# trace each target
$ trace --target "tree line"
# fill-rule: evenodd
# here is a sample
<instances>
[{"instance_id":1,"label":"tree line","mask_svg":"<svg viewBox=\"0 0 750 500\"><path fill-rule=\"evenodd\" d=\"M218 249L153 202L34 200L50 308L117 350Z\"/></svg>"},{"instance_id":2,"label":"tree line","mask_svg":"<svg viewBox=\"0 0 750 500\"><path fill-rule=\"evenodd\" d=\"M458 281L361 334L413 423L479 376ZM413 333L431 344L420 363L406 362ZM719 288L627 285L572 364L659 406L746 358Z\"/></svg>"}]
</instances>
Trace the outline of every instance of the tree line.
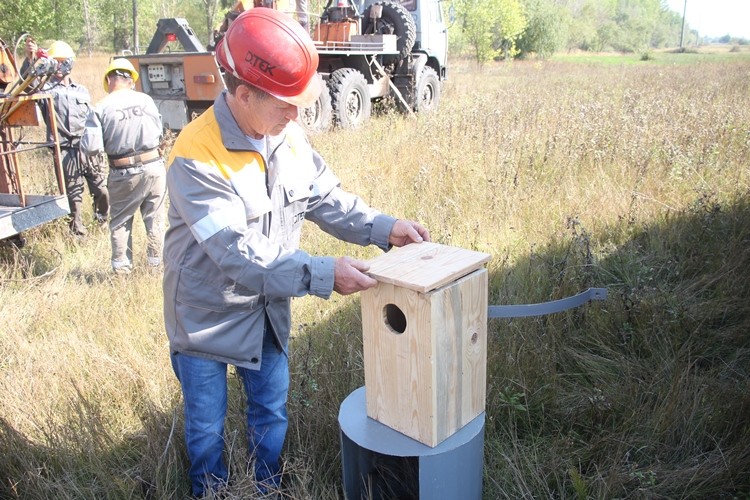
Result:
<instances>
[{"instance_id":1,"label":"tree line","mask_svg":"<svg viewBox=\"0 0 750 500\"><path fill-rule=\"evenodd\" d=\"M653 49L697 45L704 42L697 31L683 24L682 13L671 10L665 0L453 0L457 28L450 31L453 50L471 54L479 62L500 58L533 56L545 58L559 51L625 52L647 52Z\"/></svg>"},{"instance_id":2,"label":"tree line","mask_svg":"<svg viewBox=\"0 0 750 500\"><path fill-rule=\"evenodd\" d=\"M569 50L639 52L658 48L696 45L702 42L697 31L682 23L682 14L669 9L665 0L444 0L443 7L450 24L451 53L470 55L480 62L509 57L547 57L556 52ZM165 17L185 18L201 40L208 45L213 30L219 25L235 0L30 0L20 5L15 2L0 2L0 38L10 45L24 33L30 33L42 43L58 39L65 40L82 54L98 51L119 53L123 51L142 52L147 47L158 20ZM308 1L312 19L323 11L325 0ZM284 9L293 9L294 1L277 0L277 7Z\"/></svg>"}]
</instances>

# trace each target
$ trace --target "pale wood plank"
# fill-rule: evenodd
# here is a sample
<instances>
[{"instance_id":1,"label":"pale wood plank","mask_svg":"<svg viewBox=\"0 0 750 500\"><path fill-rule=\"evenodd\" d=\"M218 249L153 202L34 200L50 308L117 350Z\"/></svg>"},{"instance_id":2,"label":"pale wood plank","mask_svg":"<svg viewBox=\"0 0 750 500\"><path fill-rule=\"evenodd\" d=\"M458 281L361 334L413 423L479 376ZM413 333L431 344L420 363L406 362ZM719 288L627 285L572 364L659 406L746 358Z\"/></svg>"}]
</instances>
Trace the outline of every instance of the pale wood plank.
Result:
<instances>
[{"instance_id":1,"label":"pale wood plank","mask_svg":"<svg viewBox=\"0 0 750 500\"><path fill-rule=\"evenodd\" d=\"M399 248L395 248L369 261L370 268L367 274L381 282L391 283L425 293L450 283L484 265L492 257L488 254L430 242L423 242L418 244L414 243Z\"/></svg>"}]
</instances>

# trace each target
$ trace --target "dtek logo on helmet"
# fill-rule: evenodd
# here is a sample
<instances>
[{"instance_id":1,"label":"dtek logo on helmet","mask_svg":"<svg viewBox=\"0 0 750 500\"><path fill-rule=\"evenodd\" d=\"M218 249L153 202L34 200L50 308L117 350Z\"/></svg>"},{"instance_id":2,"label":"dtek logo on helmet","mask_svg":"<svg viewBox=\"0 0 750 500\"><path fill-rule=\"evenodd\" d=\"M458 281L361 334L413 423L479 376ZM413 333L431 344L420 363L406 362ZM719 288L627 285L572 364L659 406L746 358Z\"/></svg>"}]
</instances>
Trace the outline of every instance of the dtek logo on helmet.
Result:
<instances>
[{"instance_id":1,"label":"dtek logo on helmet","mask_svg":"<svg viewBox=\"0 0 750 500\"><path fill-rule=\"evenodd\" d=\"M323 88L322 80L317 74L319 58L314 43L307 32L298 22L288 15L274 9L259 7L244 11L231 23L223 38L216 46L216 60L225 71L287 103L301 107L309 107L315 103Z\"/></svg>"},{"instance_id":2,"label":"dtek logo on helmet","mask_svg":"<svg viewBox=\"0 0 750 500\"><path fill-rule=\"evenodd\" d=\"M252 52L248 51L245 56L244 60L252 66L269 75L269 76L273 76L273 69L277 68L270 63Z\"/></svg>"}]
</instances>

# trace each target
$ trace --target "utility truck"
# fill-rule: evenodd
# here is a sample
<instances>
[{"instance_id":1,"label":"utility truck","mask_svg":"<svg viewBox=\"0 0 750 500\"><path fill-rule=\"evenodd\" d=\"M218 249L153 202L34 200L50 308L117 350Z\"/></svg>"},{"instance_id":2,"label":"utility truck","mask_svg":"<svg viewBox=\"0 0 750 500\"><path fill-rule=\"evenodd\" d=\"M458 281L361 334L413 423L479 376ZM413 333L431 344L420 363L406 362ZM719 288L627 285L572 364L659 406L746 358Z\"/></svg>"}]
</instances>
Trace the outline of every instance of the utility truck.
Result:
<instances>
[{"instance_id":1,"label":"utility truck","mask_svg":"<svg viewBox=\"0 0 750 500\"><path fill-rule=\"evenodd\" d=\"M438 108L442 82L447 78L447 32L440 0L328 0L322 14L310 24L309 28L319 54L318 72L326 83L328 92L324 91L313 106L300 110L300 121L310 132L327 131L330 127L355 128L367 121L371 115L373 102L379 101L408 113L434 111ZM125 55L139 71L138 89L152 96L161 112L165 128L179 131L193 118L207 109L224 87L221 71L214 58L214 53L203 45L184 18L165 18L158 21L156 31L145 53ZM226 15L223 30L237 14L237 8L244 8L241 1ZM221 30L216 33L217 39L223 35Z\"/></svg>"}]
</instances>

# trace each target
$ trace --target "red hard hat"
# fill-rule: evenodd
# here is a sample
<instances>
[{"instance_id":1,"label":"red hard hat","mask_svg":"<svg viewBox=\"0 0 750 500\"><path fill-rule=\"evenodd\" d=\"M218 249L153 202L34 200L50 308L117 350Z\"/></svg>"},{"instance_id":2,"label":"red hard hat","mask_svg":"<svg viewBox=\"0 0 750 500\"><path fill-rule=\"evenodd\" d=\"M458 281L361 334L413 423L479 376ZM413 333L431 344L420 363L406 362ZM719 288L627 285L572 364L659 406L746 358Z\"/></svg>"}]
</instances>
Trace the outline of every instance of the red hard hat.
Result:
<instances>
[{"instance_id":1,"label":"red hard hat","mask_svg":"<svg viewBox=\"0 0 750 500\"><path fill-rule=\"evenodd\" d=\"M241 13L231 24L216 48L216 57L218 64L238 78L265 91L281 100L300 107L308 107L315 103L322 89L321 78L317 75L318 55L313 42L306 30L291 17L277 10L268 8L253 8Z\"/></svg>"}]
</instances>

